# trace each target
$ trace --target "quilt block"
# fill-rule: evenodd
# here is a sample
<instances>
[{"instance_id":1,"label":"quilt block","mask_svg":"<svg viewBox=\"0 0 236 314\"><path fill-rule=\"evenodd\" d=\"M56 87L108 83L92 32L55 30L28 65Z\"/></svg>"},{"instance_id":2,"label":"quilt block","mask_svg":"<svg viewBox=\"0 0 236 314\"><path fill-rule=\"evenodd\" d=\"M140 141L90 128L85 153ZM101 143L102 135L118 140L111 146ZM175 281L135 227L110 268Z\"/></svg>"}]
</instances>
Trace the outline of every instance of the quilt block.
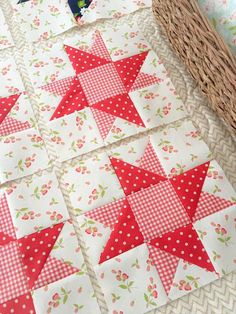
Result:
<instances>
[{"instance_id":1,"label":"quilt block","mask_svg":"<svg viewBox=\"0 0 236 314\"><path fill-rule=\"evenodd\" d=\"M181 146L176 145L176 149L172 149L169 153L170 158L161 159L163 148L158 138L159 132L115 149L108 153L109 164L119 181L118 191L124 190L121 196L110 201L101 194L97 194L96 183L92 185L88 180L90 173L94 173L98 167L90 160L86 163L76 165L67 169L65 175L65 182L70 182L69 178L74 177L74 182L87 182L90 190L93 188L93 193L82 202L85 193L74 183L70 185L66 183L72 203L75 208L81 204L77 219L83 235L91 261L94 267L111 313L143 313L175 299L216 279L233 269L235 265L235 253L232 249L233 243L236 238L235 224L236 208L235 192L217 162L210 157L208 148L199 136L195 136L196 130L188 120L165 128L163 132L170 143L175 144L176 137L172 132L178 131L181 135ZM189 148L189 156L198 146L200 154L191 160L186 153L185 146ZM185 166L173 171L165 165L166 160L174 166L183 162ZM96 160L101 159L102 155L97 155ZM102 184L103 179L101 176L98 180ZM90 206L94 198L94 206ZM193 134L190 140L189 134ZM181 152L177 149L182 147Z\"/></svg>"},{"instance_id":2,"label":"quilt block","mask_svg":"<svg viewBox=\"0 0 236 314\"><path fill-rule=\"evenodd\" d=\"M61 50L59 46L52 47L44 56L45 60L33 59L33 55L26 59L33 83L39 87L40 81L43 85L35 92L42 116L47 124L51 135L51 139L60 161L75 157L143 131L181 119L186 116L182 101L177 94L162 63L144 40L136 25L129 34L122 28L117 30L117 38L120 39L121 47L111 47L112 37L111 31L107 31L91 33L86 37L68 39L65 43L61 60L52 56L53 52ZM74 74L63 78L69 62L69 72L73 68ZM58 71L57 66L62 68L59 80L55 79ZM38 71L35 67L38 63L43 64L39 76ZM122 49L125 41L127 49ZM54 76L53 82L48 78Z\"/></svg>"},{"instance_id":3,"label":"quilt block","mask_svg":"<svg viewBox=\"0 0 236 314\"><path fill-rule=\"evenodd\" d=\"M16 239L13 227L10 231L11 235L1 234L1 239L6 241L0 243L1 266L0 270L1 276L1 290L0 309L1 313L51 313L58 310L62 311L65 307L71 311L78 309L83 313L87 313L92 308L96 313L100 312L96 301L93 295L92 287L88 277L86 268L71 220L67 220L62 222L54 224L49 227ZM1 199L1 210L7 207L6 199Z\"/></svg>"}]
</instances>

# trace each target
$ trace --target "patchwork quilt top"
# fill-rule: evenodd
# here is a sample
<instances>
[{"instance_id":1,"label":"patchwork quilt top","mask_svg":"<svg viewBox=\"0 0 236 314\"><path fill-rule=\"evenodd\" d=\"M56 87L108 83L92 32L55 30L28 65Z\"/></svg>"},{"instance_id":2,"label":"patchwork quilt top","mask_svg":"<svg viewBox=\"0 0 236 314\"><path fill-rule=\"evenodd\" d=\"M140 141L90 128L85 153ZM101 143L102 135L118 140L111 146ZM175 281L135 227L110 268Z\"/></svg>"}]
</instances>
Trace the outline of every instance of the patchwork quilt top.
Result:
<instances>
[{"instance_id":1,"label":"patchwork quilt top","mask_svg":"<svg viewBox=\"0 0 236 314\"><path fill-rule=\"evenodd\" d=\"M161 306L209 283L236 269L236 194L221 168L186 113L183 101L178 95L161 60L155 53L135 22L126 23L95 25L85 35L79 33L58 42L50 41L50 37L56 36L72 27L82 28L99 19L114 19L151 5L149 0L117 1L54 1L11 1L14 17L20 21L19 28L31 48L24 51L24 69L20 64L16 52L1 60L0 65L0 258L0 314L19 313L73 313L96 314L102 312L90 277L92 269L103 294L110 314L142 314ZM4 23L5 47L11 51L15 36ZM22 81L22 71L26 71L35 92L28 92ZM74 227L75 223L80 232L78 238ZM67 206L76 215L70 216ZM42 43L35 47L33 41Z\"/></svg>"}]
</instances>

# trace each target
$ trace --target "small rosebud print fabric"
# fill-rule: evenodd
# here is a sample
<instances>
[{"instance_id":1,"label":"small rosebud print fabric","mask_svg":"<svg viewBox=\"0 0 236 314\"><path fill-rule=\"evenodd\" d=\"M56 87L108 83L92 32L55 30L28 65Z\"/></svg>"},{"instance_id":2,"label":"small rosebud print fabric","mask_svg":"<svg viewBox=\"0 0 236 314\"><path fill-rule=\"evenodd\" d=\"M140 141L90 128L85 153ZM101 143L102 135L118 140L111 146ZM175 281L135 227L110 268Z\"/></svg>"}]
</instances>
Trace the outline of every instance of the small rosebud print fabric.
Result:
<instances>
[{"instance_id":1,"label":"small rosebud print fabric","mask_svg":"<svg viewBox=\"0 0 236 314\"><path fill-rule=\"evenodd\" d=\"M3 13L1 9L0 10L0 27L1 31L0 38L0 50L10 47L14 46L13 40L11 34L9 30L9 28L5 20L4 14Z\"/></svg>"},{"instance_id":2,"label":"small rosebud print fabric","mask_svg":"<svg viewBox=\"0 0 236 314\"><path fill-rule=\"evenodd\" d=\"M66 1L59 0L61 1L51 0L49 4L48 1L22 1L19 3L13 5L15 17L19 24L22 32L25 38L29 42L35 42L49 39L50 38L62 33L76 25L76 23L71 13L70 8L66 2Z\"/></svg>"}]
</instances>

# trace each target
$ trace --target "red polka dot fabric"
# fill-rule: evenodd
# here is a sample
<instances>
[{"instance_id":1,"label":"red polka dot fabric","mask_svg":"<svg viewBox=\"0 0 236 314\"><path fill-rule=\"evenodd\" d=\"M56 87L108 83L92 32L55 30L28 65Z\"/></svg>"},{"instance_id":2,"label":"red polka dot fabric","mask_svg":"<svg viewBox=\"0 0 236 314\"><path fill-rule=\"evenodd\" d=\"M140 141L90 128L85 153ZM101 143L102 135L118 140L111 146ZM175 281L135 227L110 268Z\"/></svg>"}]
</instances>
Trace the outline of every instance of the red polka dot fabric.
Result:
<instances>
[{"instance_id":1,"label":"red polka dot fabric","mask_svg":"<svg viewBox=\"0 0 236 314\"><path fill-rule=\"evenodd\" d=\"M79 111L87 107L88 105L85 94L84 93L80 83L77 77L76 76L73 80L70 88L62 99L52 116L50 120L53 120L60 117L71 114L76 111Z\"/></svg>"},{"instance_id":2,"label":"red polka dot fabric","mask_svg":"<svg viewBox=\"0 0 236 314\"><path fill-rule=\"evenodd\" d=\"M115 171L123 189L125 194L129 195L140 190L156 184L162 181L167 180L163 177L159 176L159 175L140 168L116 158L110 158L112 166L114 167Z\"/></svg>"},{"instance_id":3,"label":"red polka dot fabric","mask_svg":"<svg viewBox=\"0 0 236 314\"><path fill-rule=\"evenodd\" d=\"M210 162L208 162L201 165L172 178L170 180L181 201L183 205L187 211L191 219L193 218L195 213L201 192Z\"/></svg>"},{"instance_id":4,"label":"red polka dot fabric","mask_svg":"<svg viewBox=\"0 0 236 314\"><path fill-rule=\"evenodd\" d=\"M138 112L128 94L122 94L112 97L108 98L95 104L93 104L92 108L94 108L110 114L116 117L123 119L140 126L145 127L145 126Z\"/></svg>"},{"instance_id":5,"label":"red polka dot fabric","mask_svg":"<svg viewBox=\"0 0 236 314\"><path fill-rule=\"evenodd\" d=\"M20 94L16 95L13 95L8 97L0 98L0 124L1 124L7 115L10 111L11 109L15 104L20 95Z\"/></svg>"},{"instance_id":6,"label":"red polka dot fabric","mask_svg":"<svg viewBox=\"0 0 236 314\"><path fill-rule=\"evenodd\" d=\"M6 302L0 304L0 313L3 314L12 314L10 313L17 314L36 314L34 307L32 298L30 293L28 293L23 295L22 295Z\"/></svg>"},{"instance_id":7,"label":"red polka dot fabric","mask_svg":"<svg viewBox=\"0 0 236 314\"><path fill-rule=\"evenodd\" d=\"M142 234L139 229L138 225L136 221L133 213L128 202L126 201L123 206L119 214L118 215L118 219L116 223L108 241L100 257L99 263L101 263L116 256L133 248L143 243L144 240Z\"/></svg>"},{"instance_id":8,"label":"red polka dot fabric","mask_svg":"<svg viewBox=\"0 0 236 314\"><path fill-rule=\"evenodd\" d=\"M63 223L60 223L51 227L22 238L18 240L20 250L22 254L21 256L28 279L28 283L31 289L33 287L54 245L63 227Z\"/></svg>"},{"instance_id":9,"label":"red polka dot fabric","mask_svg":"<svg viewBox=\"0 0 236 314\"><path fill-rule=\"evenodd\" d=\"M177 229L172 232L167 233L150 241L150 244L173 255L183 259L188 262L197 265L210 271L214 271L214 268L205 250L205 249L192 224L188 224L188 225L181 227Z\"/></svg>"},{"instance_id":10,"label":"red polka dot fabric","mask_svg":"<svg viewBox=\"0 0 236 314\"><path fill-rule=\"evenodd\" d=\"M119 61L114 62L116 68L128 92L130 91L137 77L146 58L148 53L148 50L144 52L134 56L119 60Z\"/></svg>"},{"instance_id":11,"label":"red polka dot fabric","mask_svg":"<svg viewBox=\"0 0 236 314\"><path fill-rule=\"evenodd\" d=\"M65 49L68 55L73 67L75 70L76 74L79 74L85 72L89 70L106 64L110 62L109 61L97 56L82 50L81 50L65 45Z\"/></svg>"}]
</instances>

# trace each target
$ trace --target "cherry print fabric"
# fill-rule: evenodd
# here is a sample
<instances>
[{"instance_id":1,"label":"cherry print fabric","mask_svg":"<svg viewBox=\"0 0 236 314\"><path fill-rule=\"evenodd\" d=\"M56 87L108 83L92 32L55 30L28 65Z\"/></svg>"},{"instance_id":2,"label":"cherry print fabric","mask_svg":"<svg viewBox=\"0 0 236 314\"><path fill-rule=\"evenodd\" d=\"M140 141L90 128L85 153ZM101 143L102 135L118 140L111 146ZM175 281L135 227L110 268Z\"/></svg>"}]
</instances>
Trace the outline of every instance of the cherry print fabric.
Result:
<instances>
[{"instance_id":1,"label":"cherry print fabric","mask_svg":"<svg viewBox=\"0 0 236 314\"><path fill-rule=\"evenodd\" d=\"M1 31L0 38L0 50L10 47L14 46L14 43L11 34L9 30L9 28L5 20L4 14L3 13L1 9L0 10L0 27Z\"/></svg>"}]
</instances>

